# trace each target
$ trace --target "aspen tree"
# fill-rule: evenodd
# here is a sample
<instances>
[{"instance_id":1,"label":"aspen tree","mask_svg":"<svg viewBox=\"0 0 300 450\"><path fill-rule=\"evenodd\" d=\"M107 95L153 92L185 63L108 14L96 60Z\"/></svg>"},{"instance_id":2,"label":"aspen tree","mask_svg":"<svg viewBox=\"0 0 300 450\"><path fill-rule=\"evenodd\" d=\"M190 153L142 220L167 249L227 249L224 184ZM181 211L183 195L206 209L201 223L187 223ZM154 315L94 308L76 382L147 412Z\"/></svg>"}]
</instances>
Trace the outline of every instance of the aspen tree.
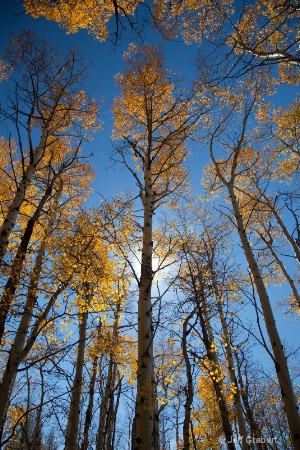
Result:
<instances>
[{"instance_id":1,"label":"aspen tree","mask_svg":"<svg viewBox=\"0 0 300 450\"><path fill-rule=\"evenodd\" d=\"M22 237L18 246L16 254L12 263L10 273L2 294L0 302L1 311L0 324L0 344L1 342L4 331L5 322L12 302L20 280L23 266L27 252L34 230L35 225L42 214L49 199L51 199L52 193L56 184L58 184L57 191L61 193L62 189L63 183L59 178L65 171L77 161L77 151L69 159L62 163L56 173L54 167L49 167L49 171L48 182L45 188L45 191L38 203L38 204L32 216L28 220ZM50 174L52 171L52 179Z\"/></svg>"},{"instance_id":2,"label":"aspen tree","mask_svg":"<svg viewBox=\"0 0 300 450\"><path fill-rule=\"evenodd\" d=\"M246 7L227 38L227 43L238 57L244 59L246 68L277 64L280 78L282 82L286 82L299 83L300 77L299 69L300 61L298 50L299 36L299 32L297 25L300 16L299 5L297 1L268 2L267 0L257 0Z\"/></svg>"},{"instance_id":3,"label":"aspen tree","mask_svg":"<svg viewBox=\"0 0 300 450\"><path fill-rule=\"evenodd\" d=\"M71 396L66 434L65 450L78 450L79 428L79 419L81 404L81 396L83 380L83 372L85 356L85 351L87 335L88 309L89 308L91 292L89 288L89 283L87 282L83 287L81 295L85 295L85 299L81 299L81 305L78 319L79 323L79 338L77 350L75 373L71 392Z\"/></svg>"},{"instance_id":4,"label":"aspen tree","mask_svg":"<svg viewBox=\"0 0 300 450\"><path fill-rule=\"evenodd\" d=\"M75 373L72 385L71 394L65 440L65 446L66 450L71 450L78 449L79 433L79 422L81 405L83 382L83 371L86 358L86 342L88 335L88 322L89 312L92 310L100 312L104 309L107 298L111 292L113 271L108 256L107 248L103 241L97 236L95 228L91 227L91 222L89 214L81 212L75 224L75 229L73 235L69 235L64 244L66 249L61 262L66 274L71 273L73 274L70 286L76 293L74 300L74 306L78 312L78 319L79 337L75 361Z\"/></svg>"},{"instance_id":5,"label":"aspen tree","mask_svg":"<svg viewBox=\"0 0 300 450\"><path fill-rule=\"evenodd\" d=\"M242 157L243 151L247 145L247 129L251 116L262 93L258 80L254 81L249 79L241 92L233 92L220 104L222 117L218 116L219 122L211 127L209 143L211 158L217 180L226 188L231 204L241 244L253 278L260 301L266 327L272 348L274 363L281 391L283 403L289 426L292 442L295 450L300 448L300 420L294 391L282 343L276 325L275 320L266 287L261 272L250 243L247 226L239 201L237 185L239 174L244 172L248 160ZM239 134L234 143L228 141L224 144L222 140L225 131L227 132L234 113L239 122ZM215 143L221 141L223 145L228 145L228 155L224 158L217 158L215 152Z\"/></svg>"},{"instance_id":6,"label":"aspen tree","mask_svg":"<svg viewBox=\"0 0 300 450\"><path fill-rule=\"evenodd\" d=\"M123 145L118 147L116 157L131 173L138 187L143 208L143 238L141 264L141 274L139 280L138 321L138 359L135 434L133 448L141 450L158 449L158 443L155 434L156 423L158 419L155 414L155 385L153 365L153 332L151 294L153 274L152 262L153 256L153 215L158 206L167 201L170 194L179 193L183 188L188 173L183 166L187 153L184 142L190 130L192 121L189 110L189 98L178 90L170 73L163 68L163 56L160 48L148 46L139 49L134 45L130 45L129 50L125 55L127 66L123 74L117 76L117 82L121 87L121 96L115 99L113 109L115 120L113 138L123 140ZM131 157L135 163L134 167L131 162Z\"/></svg>"},{"instance_id":7,"label":"aspen tree","mask_svg":"<svg viewBox=\"0 0 300 450\"><path fill-rule=\"evenodd\" d=\"M183 430L183 446L184 450L190 450L190 429L192 408L194 393L193 377L192 376L191 363L189 358L188 349L187 339L188 335L191 331L192 327L188 328L189 321L191 320L195 313L195 310L188 315L184 321L182 329L182 349L186 370L187 385L186 392L186 399L184 407L185 413L184 417Z\"/></svg>"},{"instance_id":8,"label":"aspen tree","mask_svg":"<svg viewBox=\"0 0 300 450\"><path fill-rule=\"evenodd\" d=\"M10 237L20 213L20 209L26 197L26 193L38 168L42 165L45 153L51 154L51 150L56 146L58 139L64 140L68 139L73 148L79 148L80 144L86 137L88 130L97 129L96 120L98 109L94 101L89 99L79 86L81 81L86 77L86 66L82 62L76 52L70 51L67 55L61 54L44 40L40 40L31 32L24 32L12 41L5 50L5 57L9 64L14 67L14 71L8 83L12 84L12 90L8 96L8 104L6 108L1 106L0 115L16 132L18 139L12 170L16 188L4 215L0 231L0 265L6 252ZM35 146L36 136L37 131L39 135L39 142Z\"/></svg>"},{"instance_id":9,"label":"aspen tree","mask_svg":"<svg viewBox=\"0 0 300 450\"><path fill-rule=\"evenodd\" d=\"M208 221L202 221L203 231L198 240L203 242L201 251L198 256L193 250L190 255L196 263L201 254L203 260L202 263L208 272L209 282L212 288L212 295L214 295L217 309L222 327L224 343L230 381L233 394L233 404L236 415L239 428L239 435L244 437L241 443L243 450L249 449L249 445L246 441L247 429L241 401L241 395L234 368L235 368L234 358L230 339L230 335L223 307L224 296L227 287L230 283L230 271L226 271L226 267L222 268L222 273L220 273L221 261L221 256L218 248L221 242L223 247L226 238L225 229L222 233L222 228L216 224L209 223ZM223 283L218 280L221 276Z\"/></svg>"},{"instance_id":10,"label":"aspen tree","mask_svg":"<svg viewBox=\"0 0 300 450\"><path fill-rule=\"evenodd\" d=\"M251 231L258 236L263 246L263 250L260 250L260 264L265 272L268 265L277 276L277 280L287 281L291 288L296 304L300 300L296 285L280 256L287 254L296 259L299 265L300 255L298 240L299 230L297 212L294 208L298 198L297 192L298 162L299 157L298 150L298 136L299 132L297 120L297 103L290 105L285 109L281 108L277 111L267 111L270 107L261 101L257 114L260 124L251 134L252 143L242 150L244 163L235 184L241 209ZM289 213L295 222L295 227L292 232L288 218ZM271 273L267 279L271 280Z\"/></svg>"},{"instance_id":11,"label":"aspen tree","mask_svg":"<svg viewBox=\"0 0 300 450\"><path fill-rule=\"evenodd\" d=\"M26 337L30 324L32 320L32 316L36 301L36 297L39 277L41 272L47 246L47 242L53 230L58 207L58 201L62 191L62 183L61 183L55 197L54 203L45 235L41 242L32 271L23 313L12 345L9 354L9 360L0 383L0 402L1 406L0 411L0 423L2 424L1 428L3 429L3 423L8 405L10 396L19 365L24 357L25 357L24 352Z\"/></svg>"},{"instance_id":12,"label":"aspen tree","mask_svg":"<svg viewBox=\"0 0 300 450\"><path fill-rule=\"evenodd\" d=\"M49 204L39 222L39 229L36 233L40 239L37 245L31 245L31 256L33 260L27 260L28 271L23 271L22 288L16 282L16 286L25 298L25 304L20 304L13 298L11 299L17 327L15 332L9 327L3 343L3 348L7 353L8 357L3 360L5 370L2 377L0 387L0 414L2 431L12 392L20 367L30 355L40 336L47 332L46 322L51 320L50 311L55 309L55 304L60 296L70 284L74 272L66 270L66 263L63 268L59 267L59 256L66 237L68 225L71 218L71 212L76 215L79 206L78 201L79 197L83 201L88 190L88 184L91 179L91 172L89 164L77 162L70 166L67 171L61 174L58 178L53 197L49 200ZM39 296L43 294L44 299L42 308L39 303ZM78 173L87 175L78 180Z\"/></svg>"},{"instance_id":13,"label":"aspen tree","mask_svg":"<svg viewBox=\"0 0 300 450\"><path fill-rule=\"evenodd\" d=\"M87 408L85 414L83 436L82 442L80 450L88 450L89 442L90 440L89 433L92 422L93 412L94 399L96 384L96 379L98 372L98 367L100 355L98 349L100 347L101 339L101 334L102 322L100 321L98 325L92 338L92 344L87 351L89 356L92 360L92 364L90 381L88 387L88 403Z\"/></svg>"},{"instance_id":14,"label":"aspen tree","mask_svg":"<svg viewBox=\"0 0 300 450\"><path fill-rule=\"evenodd\" d=\"M119 343L119 334L118 329L120 318L120 303L117 302L114 320L112 327L111 339L112 341L110 344L106 382L102 396L101 401L99 415L99 423L97 437L96 450L113 450L114 442L114 431L116 427L116 415L117 411L116 406L114 403L115 399L115 390L120 392L121 386L121 380L120 380L116 354Z\"/></svg>"},{"instance_id":15,"label":"aspen tree","mask_svg":"<svg viewBox=\"0 0 300 450\"><path fill-rule=\"evenodd\" d=\"M232 424L231 426L229 410L224 393L223 382L223 376L218 359L214 338L211 328L207 302L206 283L200 266L196 263L190 260L190 256L187 249L183 249L185 255L185 259L187 263L187 277L193 297L193 300L195 304L195 312L199 321L202 339L206 352L205 360L203 364L210 375L216 396L216 400L220 413L223 429L227 444L228 450L234 450L235 446L232 439L233 435Z\"/></svg>"}]
</instances>

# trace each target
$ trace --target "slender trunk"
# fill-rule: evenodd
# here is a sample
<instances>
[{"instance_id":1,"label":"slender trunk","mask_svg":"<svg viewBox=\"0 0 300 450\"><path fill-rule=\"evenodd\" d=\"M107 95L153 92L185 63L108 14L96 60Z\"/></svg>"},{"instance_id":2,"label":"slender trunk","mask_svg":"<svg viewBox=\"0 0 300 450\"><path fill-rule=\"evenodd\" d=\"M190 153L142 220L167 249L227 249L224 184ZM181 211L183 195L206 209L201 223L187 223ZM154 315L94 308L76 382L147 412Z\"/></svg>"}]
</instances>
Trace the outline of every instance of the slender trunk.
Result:
<instances>
[{"instance_id":1,"label":"slender trunk","mask_svg":"<svg viewBox=\"0 0 300 450\"><path fill-rule=\"evenodd\" d=\"M280 386L283 403L288 422L292 443L295 450L300 450L300 419L296 401L284 351L276 325L269 299L262 276L251 248L243 222L242 216L234 190L233 185L228 183L227 187L230 197L238 229L239 235L244 252L255 283L256 288L260 301L268 334L272 348L274 359L275 368Z\"/></svg>"},{"instance_id":2,"label":"slender trunk","mask_svg":"<svg viewBox=\"0 0 300 450\"><path fill-rule=\"evenodd\" d=\"M83 435L83 441L81 446L81 450L88 450L89 440L89 432L92 420L93 404L94 400L95 384L97 373L98 360L98 356L96 355L93 360L92 367L92 374L89 386L89 394L88 398L89 398L88 404L85 416L84 430Z\"/></svg>"},{"instance_id":3,"label":"slender trunk","mask_svg":"<svg viewBox=\"0 0 300 450\"><path fill-rule=\"evenodd\" d=\"M231 425L229 412L224 394L222 379L222 375L220 372L218 360L215 350L214 342L209 333L209 322L205 318L205 309L207 308L205 300L205 296L204 292L201 292L201 297L197 297L196 300L197 312L201 327L203 342L206 350L207 358L210 364L210 374L216 396L216 399L220 413L224 433L228 450L235 450L235 446L233 442L233 433ZM196 295L197 295L197 291L195 291Z\"/></svg>"},{"instance_id":4,"label":"slender trunk","mask_svg":"<svg viewBox=\"0 0 300 450\"><path fill-rule=\"evenodd\" d=\"M113 416L111 422L112 426L112 430L111 443L110 449L113 450L115 449L115 444L116 426L116 422L117 414L120 402L121 393L122 389L122 379L120 376L119 371L117 371L118 378L117 389L116 399L115 406L113 413Z\"/></svg>"},{"instance_id":5,"label":"slender trunk","mask_svg":"<svg viewBox=\"0 0 300 450\"><path fill-rule=\"evenodd\" d=\"M32 442L30 450L40 450L41 446L41 439L42 419L41 421L42 415L42 411L44 402L45 392L44 379L42 367L40 367L41 385L41 394L40 405L37 409L37 416L35 419L35 423L34 427L33 432Z\"/></svg>"},{"instance_id":6,"label":"slender trunk","mask_svg":"<svg viewBox=\"0 0 300 450\"><path fill-rule=\"evenodd\" d=\"M190 435L191 413L194 393L193 384L191 365L188 354L187 346L187 337L189 333L187 329L188 323L194 314L194 310L185 320L183 324L182 339L182 347L183 355L185 363L187 383L186 395L186 399L184 407L184 411L183 436L183 450L190 450Z\"/></svg>"},{"instance_id":7,"label":"slender trunk","mask_svg":"<svg viewBox=\"0 0 300 450\"><path fill-rule=\"evenodd\" d=\"M272 214L276 220L282 231L285 237L290 244L298 261L299 263L300 261L300 250L296 242L289 232L282 220L278 212L274 206L269 199L264 195L262 195L266 203Z\"/></svg>"},{"instance_id":8,"label":"slender trunk","mask_svg":"<svg viewBox=\"0 0 300 450\"><path fill-rule=\"evenodd\" d=\"M234 360L231 348L231 344L229 338L229 334L225 317L222 308L221 301L217 301L218 305L219 315L221 321L223 332L225 346L225 350L228 363L228 367L229 375L233 392L233 402L237 418L238 425L239 429L239 436L243 437L241 442L243 450L247 450L251 448L249 444L246 441L246 436L248 435L242 406L241 397L239 386L236 377L234 369L235 367Z\"/></svg>"},{"instance_id":9,"label":"slender trunk","mask_svg":"<svg viewBox=\"0 0 300 450\"><path fill-rule=\"evenodd\" d=\"M111 353L109 361L107 377L105 388L103 396L101 400L99 422L99 426L98 430L97 439L96 450L106 450L110 447L112 432L112 419L114 407L114 396L116 377L116 365L113 360L113 356Z\"/></svg>"},{"instance_id":10,"label":"slender trunk","mask_svg":"<svg viewBox=\"0 0 300 450\"><path fill-rule=\"evenodd\" d=\"M96 356L93 361L92 370L92 375L89 388L89 400L87 410L86 409L85 422L83 436L83 441L81 446L81 450L86 450L88 449L89 441L88 436L89 438L89 430L91 425L92 417L93 404L95 388L95 384L97 372L97 367L98 359Z\"/></svg>"},{"instance_id":11,"label":"slender trunk","mask_svg":"<svg viewBox=\"0 0 300 450\"><path fill-rule=\"evenodd\" d=\"M47 315L52 305L58 297L54 295L49 301L46 309L37 320L30 339L25 347L26 338L33 316L33 312L37 299L37 290L48 239L53 230L55 220L58 206L58 201L62 191L62 182L56 195L53 209L48 223L47 232L40 245L31 274L24 309L9 355L8 361L0 385L0 424L4 424L6 413L8 407L10 395L19 366L34 344L38 334L37 331L41 322Z\"/></svg>"},{"instance_id":12,"label":"slender trunk","mask_svg":"<svg viewBox=\"0 0 300 450\"><path fill-rule=\"evenodd\" d=\"M97 439L96 450L108 450L112 449L112 443L115 426L116 414L117 412L115 402L115 390L119 388L119 385L116 386L117 370L117 365L113 351L109 354L109 360L107 376L105 388L101 401ZM118 345L118 330L119 320L120 306L119 304L115 317L112 338L112 346L113 348Z\"/></svg>"},{"instance_id":13,"label":"slender trunk","mask_svg":"<svg viewBox=\"0 0 300 450\"><path fill-rule=\"evenodd\" d=\"M262 433L259 425L254 418L253 407L250 406L248 398L247 390L245 387L243 379L240 368L240 363L238 359L237 354L234 354L236 362L235 366L237 369L239 390L245 409L246 416L248 420L250 428L250 435L253 436L261 441ZM256 443L256 448L259 450L267 450L267 444L260 442L262 443Z\"/></svg>"},{"instance_id":14,"label":"slender trunk","mask_svg":"<svg viewBox=\"0 0 300 450\"><path fill-rule=\"evenodd\" d=\"M51 181L50 185L47 188L32 217L28 220L25 231L23 235L13 262L9 278L5 286L0 303L2 313L0 317L0 345L3 336L6 319L21 277L23 265L34 229L34 227L41 214L46 203L50 197L57 177L56 174Z\"/></svg>"},{"instance_id":15,"label":"slender trunk","mask_svg":"<svg viewBox=\"0 0 300 450\"><path fill-rule=\"evenodd\" d=\"M133 450L155 450L156 446L154 442L154 421L159 419L155 415L155 381L153 377L153 333L151 296L152 276L153 278L152 265L153 240L152 233L153 209L153 198L150 165L150 161L146 159L144 172L145 188L145 193L143 196L144 216L141 273L139 285L138 316L138 358L137 381L136 407L135 426Z\"/></svg>"},{"instance_id":16,"label":"slender trunk","mask_svg":"<svg viewBox=\"0 0 300 450\"><path fill-rule=\"evenodd\" d=\"M229 374L230 379L233 390L233 401L238 423L239 431L239 435L243 437L241 442L243 450L247 450L251 448L246 441L246 436L248 435L242 406L240 390L239 388L234 369L235 366L229 337L230 335L228 329L227 324L223 310L222 303L222 299L220 296L215 275L216 274L212 273L212 278L213 288L215 293L217 306L220 319L222 327L226 355L228 364Z\"/></svg>"},{"instance_id":17,"label":"slender trunk","mask_svg":"<svg viewBox=\"0 0 300 450\"><path fill-rule=\"evenodd\" d=\"M295 300L300 308L300 296L298 291L293 280L289 275L284 265L274 250L270 240L271 237L269 232L267 231L269 230L265 230L269 237L268 241L260 232L261 239L264 241L273 257L280 268L282 272L289 284L294 296Z\"/></svg>"},{"instance_id":18,"label":"slender trunk","mask_svg":"<svg viewBox=\"0 0 300 450\"><path fill-rule=\"evenodd\" d=\"M31 402L31 384L30 382L28 370L26 370L26 374L27 394L26 408L27 414L25 415L25 419L23 423L21 421L21 427L22 431L21 438L21 448L25 448L25 449L29 450L30 446L30 424L31 414L30 410Z\"/></svg>"},{"instance_id":19,"label":"slender trunk","mask_svg":"<svg viewBox=\"0 0 300 450\"><path fill-rule=\"evenodd\" d=\"M0 266L5 255L9 241L10 235L16 223L20 210L22 204L24 200L27 189L32 178L36 170L36 168L45 150L48 136L48 130L46 124L43 129L39 144L34 151L32 159L27 167L19 184L13 200L11 204L1 227L0 232Z\"/></svg>"},{"instance_id":20,"label":"slender trunk","mask_svg":"<svg viewBox=\"0 0 300 450\"><path fill-rule=\"evenodd\" d=\"M81 396L83 379L83 371L85 351L88 314L87 311L80 313L79 318L80 323L79 326L79 340L77 352L76 368L75 375L72 388L70 406L68 421L66 432L65 450L78 450L79 427L80 407Z\"/></svg>"}]
</instances>

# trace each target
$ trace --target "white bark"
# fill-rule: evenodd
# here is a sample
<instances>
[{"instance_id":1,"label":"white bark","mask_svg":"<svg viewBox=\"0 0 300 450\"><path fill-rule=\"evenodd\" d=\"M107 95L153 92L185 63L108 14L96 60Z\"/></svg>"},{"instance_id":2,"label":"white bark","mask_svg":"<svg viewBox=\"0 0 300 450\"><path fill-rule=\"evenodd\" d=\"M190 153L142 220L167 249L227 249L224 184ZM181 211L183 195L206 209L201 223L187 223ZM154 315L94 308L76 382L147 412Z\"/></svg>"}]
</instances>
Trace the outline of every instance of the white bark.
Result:
<instances>
[{"instance_id":1,"label":"white bark","mask_svg":"<svg viewBox=\"0 0 300 450\"><path fill-rule=\"evenodd\" d=\"M153 209L153 198L149 154L145 162L144 178L145 184L145 192L143 196L144 216L141 273L139 287L138 314L138 358L137 381L136 414L134 444L133 450L155 450L155 443L153 442L155 426L154 421L158 419L155 416L155 381L153 378L153 337L151 303L152 267L153 238L152 233Z\"/></svg>"},{"instance_id":2,"label":"white bark","mask_svg":"<svg viewBox=\"0 0 300 450\"><path fill-rule=\"evenodd\" d=\"M272 348L274 359L275 368L280 386L283 403L288 422L292 442L295 450L300 450L300 419L289 371L281 340L276 325L275 320L270 302L262 276L251 248L243 222L242 216L234 190L234 188L231 183L227 183L227 187L232 205L240 239L248 264L252 274L260 301L266 327Z\"/></svg>"}]
</instances>

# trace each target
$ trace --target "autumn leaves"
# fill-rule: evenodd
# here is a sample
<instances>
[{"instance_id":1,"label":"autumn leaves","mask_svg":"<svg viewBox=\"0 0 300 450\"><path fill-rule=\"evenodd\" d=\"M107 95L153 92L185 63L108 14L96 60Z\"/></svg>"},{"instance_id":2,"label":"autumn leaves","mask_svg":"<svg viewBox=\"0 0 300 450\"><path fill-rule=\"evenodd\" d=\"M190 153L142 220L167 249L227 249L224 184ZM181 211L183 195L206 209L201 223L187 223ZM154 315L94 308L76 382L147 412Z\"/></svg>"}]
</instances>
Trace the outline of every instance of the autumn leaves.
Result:
<instances>
[{"instance_id":1,"label":"autumn leaves","mask_svg":"<svg viewBox=\"0 0 300 450\"><path fill-rule=\"evenodd\" d=\"M115 158L132 176L137 189L132 197L122 195L89 208L83 208L94 174L81 145L100 129L97 104L84 93L85 67L77 52L60 53L28 31L13 41L4 54L1 79L6 77L7 67L13 67L7 106L1 105L1 114L13 136L0 142L2 227L0 233L2 295L0 329L3 349L0 401L3 446L12 441L24 448L42 441L42 416L54 417L60 427L60 444L67 450L94 448L100 450L127 447L137 450L157 450L168 445L168 436L176 440L176 448L222 448L218 438L224 436L228 448L234 449L234 431L260 439L280 424L283 446L299 449L299 415L297 409L297 391L275 320L274 307L268 288L274 282L286 283L292 292L289 306L295 315L300 304L296 277L292 266L282 261L287 257L299 259L299 224L297 182L299 147L299 103L297 99L289 107L274 108L269 101L276 85L298 81L297 31L294 24L300 12L295 2L272 3L261 0L238 11L232 1L157 1L150 7L155 26L167 37L182 35L187 43L203 43L197 65L196 81L189 88L170 70L166 70L162 46L130 44L125 56L125 70L115 78L120 92L113 102ZM117 39L126 22L139 33L141 2L62 2L25 1L26 10L35 17L42 15L63 25L70 33L86 27L101 41L108 38L108 20L115 18ZM210 164L204 171L207 206L189 195L187 139L193 139L196 151L203 151L210 152ZM272 387L265 380L264 417L253 390L260 391L260 378L243 346L250 335L261 341L272 360ZM241 270L232 255L237 241L246 265ZM247 323L243 316L246 303L250 303L257 325ZM128 408L128 416L122 425L118 419L120 402ZM155 284L154 272L167 265L162 284ZM61 382L60 391L63 407L49 392ZM36 397L31 393L32 373L40 379ZM26 396L20 400L13 395L25 387ZM154 213L160 216L159 229L155 229ZM269 70L272 62L279 63L278 72ZM261 332L263 319L270 344ZM126 438L116 441L126 426ZM174 423L174 433L167 430L167 423ZM30 421L37 419L34 434ZM154 257L161 262L154 268Z\"/></svg>"}]
</instances>

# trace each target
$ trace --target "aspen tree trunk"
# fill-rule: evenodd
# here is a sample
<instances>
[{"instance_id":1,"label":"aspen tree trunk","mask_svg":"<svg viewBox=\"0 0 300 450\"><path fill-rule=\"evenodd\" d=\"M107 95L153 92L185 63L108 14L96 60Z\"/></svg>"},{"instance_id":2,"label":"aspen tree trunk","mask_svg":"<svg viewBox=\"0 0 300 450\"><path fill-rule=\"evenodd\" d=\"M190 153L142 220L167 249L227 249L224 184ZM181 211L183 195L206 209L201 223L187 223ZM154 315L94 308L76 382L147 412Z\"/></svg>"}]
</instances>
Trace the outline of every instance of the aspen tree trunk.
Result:
<instances>
[{"instance_id":1,"label":"aspen tree trunk","mask_svg":"<svg viewBox=\"0 0 300 450\"><path fill-rule=\"evenodd\" d=\"M99 426L98 430L97 439L96 450L107 450L111 448L112 429L113 429L112 425L114 406L114 395L115 385L116 379L117 369L116 365L113 360L113 356L111 353L109 361L107 377L105 388L103 396L101 400L99 420Z\"/></svg>"},{"instance_id":2,"label":"aspen tree trunk","mask_svg":"<svg viewBox=\"0 0 300 450\"><path fill-rule=\"evenodd\" d=\"M247 450L251 448L248 444L246 440L246 436L248 435L243 411L240 392L234 369L235 366L231 346L227 324L223 310L222 305L222 298L220 297L214 272L212 270L212 281L217 303L218 311L222 327L225 346L226 355L228 363L229 373L230 380L235 390L233 397L234 407L236 412L239 430L239 435L243 437L241 442L243 450Z\"/></svg>"},{"instance_id":3,"label":"aspen tree trunk","mask_svg":"<svg viewBox=\"0 0 300 450\"><path fill-rule=\"evenodd\" d=\"M55 197L54 206L49 220L46 234L41 242L31 274L24 310L11 348L7 364L0 385L0 423L1 428L5 421L6 413L9 403L10 395L19 366L34 344L36 336L27 345L25 350L26 337L33 317L33 311L36 304L38 283L47 246L47 241L53 230L58 206L58 201L62 191L63 184L60 182L60 187L57 192ZM46 315L55 301L55 297L50 300L46 311ZM42 318L36 322L35 330L37 330ZM44 318L44 314L41 316Z\"/></svg>"},{"instance_id":4,"label":"aspen tree trunk","mask_svg":"<svg viewBox=\"0 0 300 450\"><path fill-rule=\"evenodd\" d=\"M30 424L31 414L30 410L31 402L31 384L29 378L28 370L26 370L26 375L27 393L27 397L26 408L28 413L25 415L25 419L23 424L22 425L22 429L20 441L21 445L21 448L28 448L30 445Z\"/></svg>"},{"instance_id":5,"label":"aspen tree trunk","mask_svg":"<svg viewBox=\"0 0 300 450\"><path fill-rule=\"evenodd\" d=\"M83 435L83 439L81 447L81 450L88 450L89 440L89 432L92 420L93 407L95 387L96 378L98 370L98 355L97 355L93 358L92 367L92 374L89 386L89 399L87 408L85 416L84 430ZM98 338L100 333L101 328L99 325L98 330Z\"/></svg>"},{"instance_id":6,"label":"aspen tree trunk","mask_svg":"<svg viewBox=\"0 0 300 450\"><path fill-rule=\"evenodd\" d=\"M11 204L1 227L0 232L0 266L5 255L9 241L10 235L16 223L20 210L22 204L24 200L27 189L32 178L36 170L37 165L39 162L45 150L48 136L48 124L43 127L41 136L39 144L33 153L31 160L29 164L25 170L23 177L18 187L13 200Z\"/></svg>"},{"instance_id":7,"label":"aspen tree trunk","mask_svg":"<svg viewBox=\"0 0 300 450\"><path fill-rule=\"evenodd\" d=\"M244 405L245 409L246 416L248 420L250 428L250 434L256 438L261 439L262 433L260 427L254 418L253 409L249 404L248 397L246 393L246 389L244 385L243 378L240 370L240 366L237 355L236 353L235 356L236 362L235 367L237 368L238 376L238 382L240 389L240 395ZM256 443L257 450L267 450L267 444L263 443Z\"/></svg>"},{"instance_id":8,"label":"aspen tree trunk","mask_svg":"<svg viewBox=\"0 0 300 450\"><path fill-rule=\"evenodd\" d=\"M35 419L35 423L33 431L32 441L30 450L40 450L41 446L41 441L42 419L42 411L44 402L45 392L44 378L42 368L41 366L39 371L41 378L41 392L40 405L37 410L37 416Z\"/></svg>"},{"instance_id":9,"label":"aspen tree trunk","mask_svg":"<svg viewBox=\"0 0 300 450\"><path fill-rule=\"evenodd\" d=\"M182 338L182 349L185 363L186 371L187 384L186 399L184 407L185 415L184 413L183 434L183 450L190 450L190 435L191 413L191 409L194 395L192 373L191 368L191 364L189 358L187 348L187 337L189 333L187 330L187 328L189 321L194 314L194 310L185 320L183 325Z\"/></svg>"},{"instance_id":10,"label":"aspen tree trunk","mask_svg":"<svg viewBox=\"0 0 300 450\"><path fill-rule=\"evenodd\" d=\"M143 233L142 258L141 265L141 273L139 285L138 316L138 358L137 381L136 413L135 422L135 433L133 450L155 450L154 433L155 428L154 421L158 419L155 414L155 382L153 376L153 332L151 306L152 266L153 239L152 234L153 208L153 195L152 191L149 148L148 155L145 162L144 178L145 184L145 193L142 198L144 210Z\"/></svg>"},{"instance_id":11,"label":"aspen tree trunk","mask_svg":"<svg viewBox=\"0 0 300 450\"><path fill-rule=\"evenodd\" d=\"M95 383L96 379L97 371L98 358L96 356L93 361L92 368L92 374L90 383L89 388L89 400L87 410L86 409L85 422L83 436L83 441L81 446L81 450L86 450L88 449L89 441L89 430L91 425L92 417L93 404L95 388Z\"/></svg>"},{"instance_id":12,"label":"aspen tree trunk","mask_svg":"<svg viewBox=\"0 0 300 450\"><path fill-rule=\"evenodd\" d=\"M242 216L234 190L234 188L231 183L227 183L227 187L232 205L242 246L250 269L253 277L263 313L267 331L272 348L274 359L275 368L280 386L284 409L286 414L290 432L292 444L295 450L300 450L300 419L287 363L282 344L278 332L269 299L261 273L259 269L250 245L246 231L243 222Z\"/></svg>"},{"instance_id":13,"label":"aspen tree trunk","mask_svg":"<svg viewBox=\"0 0 300 450\"><path fill-rule=\"evenodd\" d=\"M208 360L211 364L211 368L214 373L211 377L216 396L216 399L220 413L224 433L226 440L228 450L235 450L235 445L232 441L233 435L231 424L229 416L229 412L223 392L222 380L218 378L221 376L217 356L215 352L213 339L212 341L209 334L209 322L205 318L204 310L206 309L204 292L201 292L199 297L199 292L195 291L196 297L197 312L202 331L202 338L206 351Z\"/></svg>"},{"instance_id":14,"label":"aspen tree trunk","mask_svg":"<svg viewBox=\"0 0 300 450\"><path fill-rule=\"evenodd\" d=\"M122 388L122 379L118 370L117 369L117 374L118 382L116 388L117 389L116 400L111 421L111 434L110 443L111 441L110 449L113 450L115 449L115 444L116 426L116 422L117 414L119 406Z\"/></svg>"},{"instance_id":15,"label":"aspen tree trunk","mask_svg":"<svg viewBox=\"0 0 300 450\"><path fill-rule=\"evenodd\" d=\"M78 450L79 426L80 406L82 388L84 359L85 353L86 339L88 311L80 313L79 318L80 323L79 326L79 340L77 352L76 369L75 375L72 388L70 406L68 421L66 432L65 450Z\"/></svg>"},{"instance_id":16,"label":"aspen tree trunk","mask_svg":"<svg viewBox=\"0 0 300 450\"><path fill-rule=\"evenodd\" d=\"M240 437L242 437L242 449L247 450L251 448L247 443L246 438L248 435L242 406L239 386L236 377L234 369L235 368L233 356L231 349L231 347L226 320L223 312L221 302L217 300L218 304L219 316L221 321L223 332L224 339L226 355L228 363L229 374L230 380L232 385L235 390L233 394L233 401L238 423Z\"/></svg>"},{"instance_id":17,"label":"aspen tree trunk","mask_svg":"<svg viewBox=\"0 0 300 450\"><path fill-rule=\"evenodd\" d=\"M47 188L33 215L28 221L11 268L10 276L5 286L2 297L0 301L1 314L0 317L0 345L3 336L6 319L8 313L20 280L24 261L27 253L28 248L34 229L35 224L39 218L46 203L50 197L58 175L55 175L51 181L50 185ZM60 194L61 190L57 192Z\"/></svg>"},{"instance_id":18,"label":"aspen tree trunk","mask_svg":"<svg viewBox=\"0 0 300 450\"><path fill-rule=\"evenodd\" d=\"M97 437L96 450L109 450L113 449L113 441L118 403L115 406L115 390L118 389L117 392L119 395L119 390L121 386L121 381L116 386L117 374L118 372L114 354L112 350L109 356L108 370L105 388L103 396L101 400L99 419L99 424ZM112 346L113 348L118 345L118 330L120 310L120 304L118 304L115 315L112 338Z\"/></svg>"}]
</instances>

